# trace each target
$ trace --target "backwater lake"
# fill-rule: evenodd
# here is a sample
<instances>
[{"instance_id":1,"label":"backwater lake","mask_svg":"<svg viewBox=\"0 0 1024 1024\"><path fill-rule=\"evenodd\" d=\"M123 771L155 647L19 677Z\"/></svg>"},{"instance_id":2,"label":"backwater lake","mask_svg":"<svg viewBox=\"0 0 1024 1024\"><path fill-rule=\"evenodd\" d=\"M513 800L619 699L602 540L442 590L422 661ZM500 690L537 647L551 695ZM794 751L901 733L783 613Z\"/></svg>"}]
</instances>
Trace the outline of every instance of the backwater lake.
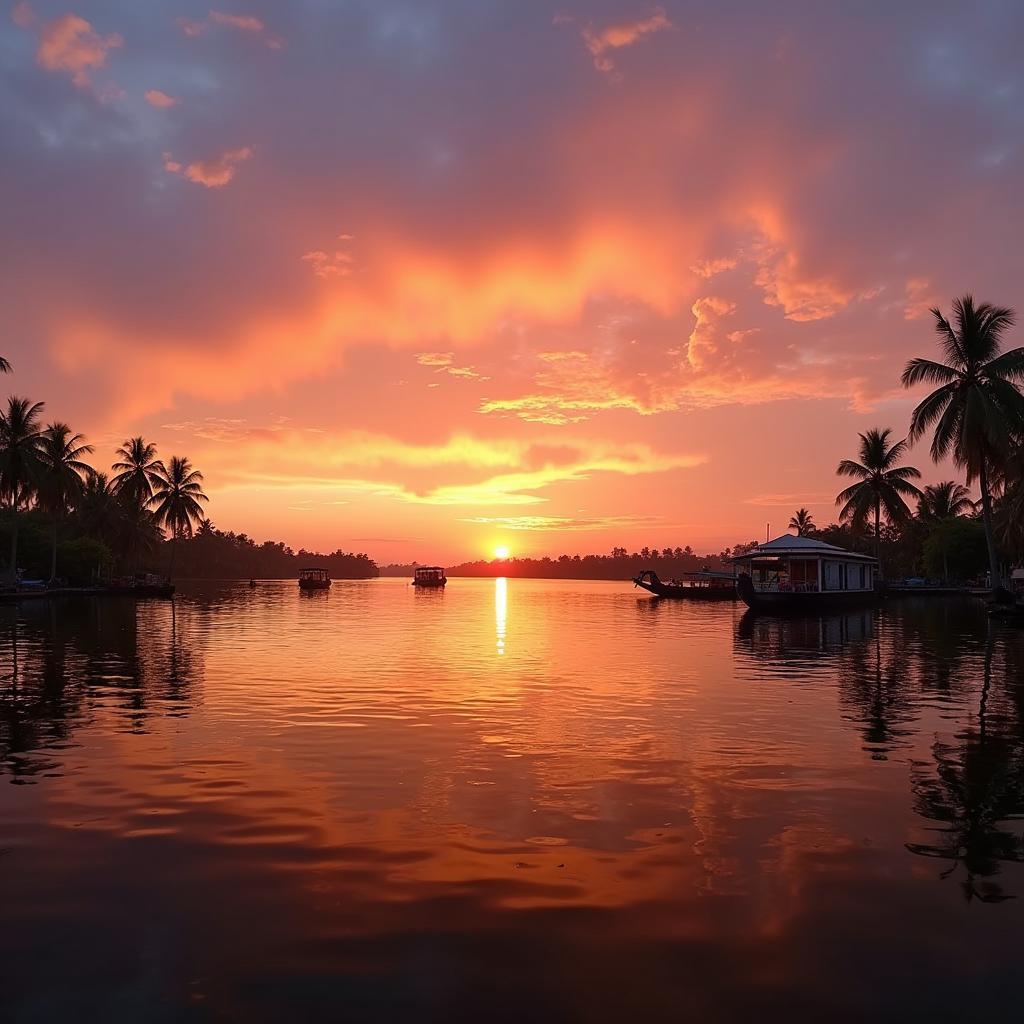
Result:
<instances>
[{"instance_id":1,"label":"backwater lake","mask_svg":"<svg viewBox=\"0 0 1024 1024\"><path fill-rule=\"evenodd\" d=\"M446 591L418 592L404 580L336 581L330 592L300 593L294 581L182 583L174 601L72 599L0 607L0 1019L5 1022L383 1020L951 1020L1020 1012L1024 893L1024 633L989 623L979 602L932 598L891 599L880 609L794 618L755 617L739 603L656 602L628 583L451 579Z\"/></svg>"}]
</instances>

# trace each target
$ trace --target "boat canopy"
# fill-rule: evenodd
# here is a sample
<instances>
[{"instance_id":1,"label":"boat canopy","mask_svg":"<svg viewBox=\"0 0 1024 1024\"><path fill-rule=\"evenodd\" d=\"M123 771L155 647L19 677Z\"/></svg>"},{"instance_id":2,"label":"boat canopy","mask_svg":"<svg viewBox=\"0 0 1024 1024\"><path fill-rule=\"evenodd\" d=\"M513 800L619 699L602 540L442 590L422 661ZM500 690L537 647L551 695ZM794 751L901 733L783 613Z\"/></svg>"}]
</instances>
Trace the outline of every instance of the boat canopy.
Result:
<instances>
[{"instance_id":1,"label":"boat canopy","mask_svg":"<svg viewBox=\"0 0 1024 1024\"><path fill-rule=\"evenodd\" d=\"M438 579L444 577L445 571L443 567L437 566L425 566L416 568L414 574L416 579Z\"/></svg>"},{"instance_id":2,"label":"boat canopy","mask_svg":"<svg viewBox=\"0 0 1024 1024\"><path fill-rule=\"evenodd\" d=\"M300 579L305 580L312 580L325 581L329 579L329 575L328 570L321 568L306 568L301 570L300 575Z\"/></svg>"}]
</instances>

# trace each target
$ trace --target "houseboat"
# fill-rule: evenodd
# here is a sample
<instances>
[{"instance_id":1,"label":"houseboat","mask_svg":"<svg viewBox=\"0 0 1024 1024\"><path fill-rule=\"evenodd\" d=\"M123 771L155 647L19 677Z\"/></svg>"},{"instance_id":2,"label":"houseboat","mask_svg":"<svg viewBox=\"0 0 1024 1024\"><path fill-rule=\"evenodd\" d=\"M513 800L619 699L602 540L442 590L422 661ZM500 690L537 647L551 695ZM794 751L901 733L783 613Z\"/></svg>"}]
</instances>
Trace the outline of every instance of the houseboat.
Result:
<instances>
[{"instance_id":1,"label":"houseboat","mask_svg":"<svg viewBox=\"0 0 1024 1024\"><path fill-rule=\"evenodd\" d=\"M413 586L423 588L441 588L445 587L447 580L444 568L437 566L426 566L417 568L414 573L414 579L411 581Z\"/></svg>"},{"instance_id":2,"label":"houseboat","mask_svg":"<svg viewBox=\"0 0 1024 1024\"><path fill-rule=\"evenodd\" d=\"M682 580L662 581L654 570L645 570L633 579L634 585L646 590L658 598L668 598L704 601L735 600L737 596L735 573L719 572L707 570L685 573Z\"/></svg>"},{"instance_id":3,"label":"houseboat","mask_svg":"<svg viewBox=\"0 0 1024 1024\"><path fill-rule=\"evenodd\" d=\"M307 568L300 571L299 584L300 589L309 591L316 590L325 590L330 588L332 582L328 571L323 568Z\"/></svg>"},{"instance_id":4,"label":"houseboat","mask_svg":"<svg viewBox=\"0 0 1024 1024\"><path fill-rule=\"evenodd\" d=\"M750 608L760 611L816 611L822 608L838 608L869 604L877 600L876 578L877 560L872 557L843 549L810 537L785 535L760 545L744 554L730 560L738 569L737 586L738 595Z\"/></svg>"}]
</instances>

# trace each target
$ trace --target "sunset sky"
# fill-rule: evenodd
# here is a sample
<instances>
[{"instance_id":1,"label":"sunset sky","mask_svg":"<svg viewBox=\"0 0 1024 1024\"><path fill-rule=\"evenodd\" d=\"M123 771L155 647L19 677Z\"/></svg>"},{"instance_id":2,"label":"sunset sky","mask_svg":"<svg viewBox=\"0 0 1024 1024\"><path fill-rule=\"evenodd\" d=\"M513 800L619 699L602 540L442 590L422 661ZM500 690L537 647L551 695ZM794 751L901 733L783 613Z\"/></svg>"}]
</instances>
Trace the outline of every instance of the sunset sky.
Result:
<instances>
[{"instance_id":1,"label":"sunset sky","mask_svg":"<svg viewBox=\"0 0 1024 1024\"><path fill-rule=\"evenodd\" d=\"M928 307L965 290L1000 304L1024 305L1021 251L1024 5L1016 2L682 2L494 0L298 0L233 4L36 1L9 6L0 29L1 351L15 366L3 383L87 435L103 469L126 436L142 433L167 454L187 454L205 475L215 525L311 548L364 550L380 562L475 559L505 544L517 555L690 544L700 551L783 531L795 507L805 504L822 524L835 517L836 461L856 453L856 432L878 425L905 432L914 399L898 387L905 359L934 351ZM923 444L912 455L930 481L951 473L930 466Z\"/></svg>"}]
</instances>

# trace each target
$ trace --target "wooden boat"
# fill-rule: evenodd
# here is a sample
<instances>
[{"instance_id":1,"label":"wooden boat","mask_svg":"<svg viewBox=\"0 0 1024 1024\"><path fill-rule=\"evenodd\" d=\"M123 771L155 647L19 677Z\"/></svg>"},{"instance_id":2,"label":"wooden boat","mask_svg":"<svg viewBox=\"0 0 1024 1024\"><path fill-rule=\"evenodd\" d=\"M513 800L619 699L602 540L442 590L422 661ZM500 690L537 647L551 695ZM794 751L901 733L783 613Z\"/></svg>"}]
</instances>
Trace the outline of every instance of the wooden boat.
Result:
<instances>
[{"instance_id":1,"label":"wooden boat","mask_svg":"<svg viewBox=\"0 0 1024 1024\"><path fill-rule=\"evenodd\" d=\"M770 612L815 612L827 608L844 608L872 604L881 599L876 584L877 561L872 557L840 548L809 537L783 535L730 560L738 567L737 590L740 598L752 609Z\"/></svg>"},{"instance_id":2,"label":"wooden boat","mask_svg":"<svg viewBox=\"0 0 1024 1024\"><path fill-rule=\"evenodd\" d=\"M737 598L735 574L705 570L697 572L685 573L683 580L662 581L654 570L646 570L633 580L635 586L645 589L658 598L683 599L702 601L734 600Z\"/></svg>"},{"instance_id":3,"label":"wooden boat","mask_svg":"<svg viewBox=\"0 0 1024 1024\"><path fill-rule=\"evenodd\" d=\"M327 570L322 568L307 568L300 571L299 584L300 589L309 591L318 590L325 590L330 588L332 582Z\"/></svg>"},{"instance_id":4,"label":"wooden boat","mask_svg":"<svg viewBox=\"0 0 1024 1024\"><path fill-rule=\"evenodd\" d=\"M428 566L426 567L420 567L415 570L413 579L411 585L422 588L442 588L446 586L447 580L444 568L437 566Z\"/></svg>"}]
</instances>

